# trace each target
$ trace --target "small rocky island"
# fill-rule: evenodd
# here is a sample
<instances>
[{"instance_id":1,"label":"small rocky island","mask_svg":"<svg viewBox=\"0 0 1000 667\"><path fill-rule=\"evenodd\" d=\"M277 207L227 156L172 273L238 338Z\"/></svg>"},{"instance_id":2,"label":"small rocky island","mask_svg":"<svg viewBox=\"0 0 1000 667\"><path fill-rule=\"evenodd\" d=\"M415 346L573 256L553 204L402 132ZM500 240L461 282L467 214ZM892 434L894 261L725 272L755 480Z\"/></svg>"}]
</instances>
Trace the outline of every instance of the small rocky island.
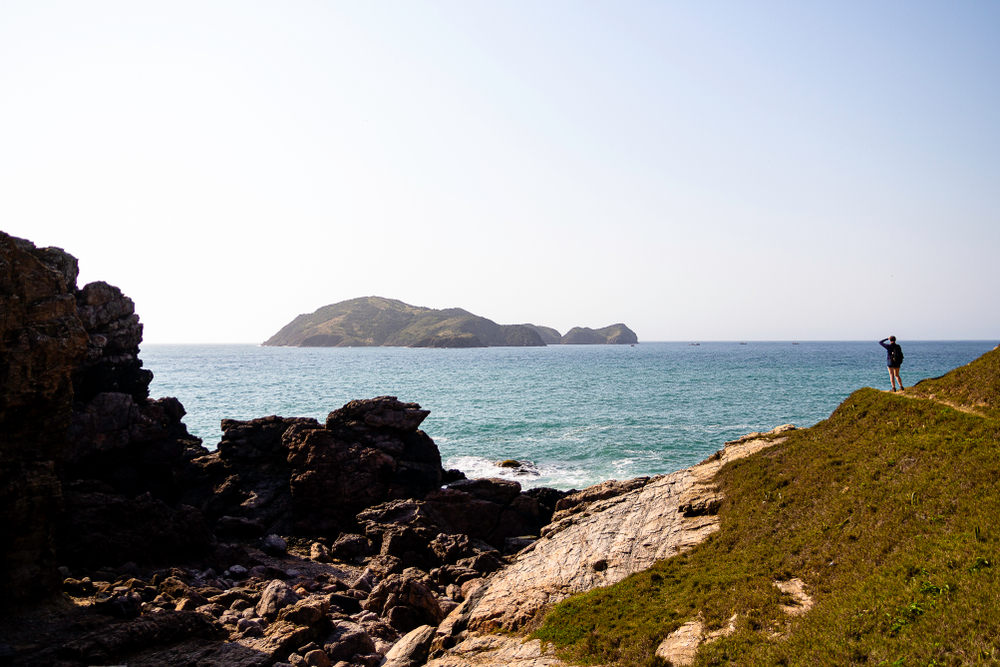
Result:
<instances>
[{"instance_id":1,"label":"small rocky island","mask_svg":"<svg viewBox=\"0 0 1000 667\"><path fill-rule=\"evenodd\" d=\"M502 325L459 308L435 309L413 306L396 300L373 296L349 300L325 306L310 314L300 315L265 342L263 346L318 347L355 347L378 346L458 348L508 346L542 346L558 344L634 344L638 342L636 334L624 324L615 324L599 329L577 327L562 335L554 328L527 324Z\"/></svg>"}]
</instances>

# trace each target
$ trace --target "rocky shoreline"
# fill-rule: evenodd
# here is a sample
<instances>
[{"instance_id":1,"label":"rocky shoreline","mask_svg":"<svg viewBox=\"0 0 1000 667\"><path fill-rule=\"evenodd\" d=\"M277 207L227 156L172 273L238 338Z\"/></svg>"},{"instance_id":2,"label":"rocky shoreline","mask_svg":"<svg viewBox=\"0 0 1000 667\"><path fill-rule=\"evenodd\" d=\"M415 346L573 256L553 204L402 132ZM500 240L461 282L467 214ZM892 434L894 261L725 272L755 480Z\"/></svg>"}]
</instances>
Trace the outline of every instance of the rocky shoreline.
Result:
<instances>
[{"instance_id":1,"label":"rocky shoreline","mask_svg":"<svg viewBox=\"0 0 1000 667\"><path fill-rule=\"evenodd\" d=\"M523 491L517 482L495 478L466 479L462 473L443 469L436 445L419 427L429 411L389 396L353 401L331 412L326 420L273 416L222 423L223 439L211 452L183 426L184 408L176 398L149 399L150 374L138 358L143 329L131 300L106 282L77 288L77 259L57 248L42 248L0 233L0 292L2 296L0 390L0 531L5 536L0 587L0 665L136 665L337 666L500 664L553 664L537 644L489 634L499 629L518 633L567 595L616 582L659 559L689 548L715 529L719 499L710 479L724 462L768 445L776 435L733 443L701 465L671 475L602 484L576 493L542 488Z\"/></svg>"}]
</instances>

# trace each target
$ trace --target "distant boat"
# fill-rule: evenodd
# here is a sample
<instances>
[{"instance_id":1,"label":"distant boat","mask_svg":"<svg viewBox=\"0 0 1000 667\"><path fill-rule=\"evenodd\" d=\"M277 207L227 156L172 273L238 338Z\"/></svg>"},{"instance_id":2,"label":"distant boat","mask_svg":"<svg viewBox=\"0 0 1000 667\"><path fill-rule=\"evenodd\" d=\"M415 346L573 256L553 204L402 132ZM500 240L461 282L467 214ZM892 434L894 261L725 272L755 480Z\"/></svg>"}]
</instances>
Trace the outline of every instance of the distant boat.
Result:
<instances>
[{"instance_id":1,"label":"distant boat","mask_svg":"<svg viewBox=\"0 0 1000 667\"><path fill-rule=\"evenodd\" d=\"M798 342L794 342L791 344L795 345L799 345L799 343Z\"/></svg>"},{"instance_id":2,"label":"distant boat","mask_svg":"<svg viewBox=\"0 0 1000 667\"><path fill-rule=\"evenodd\" d=\"M740 345L747 345L747 343L745 342L741 342Z\"/></svg>"},{"instance_id":3,"label":"distant boat","mask_svg":"<svg viewBox=\"0 0 1000 667\"><path fill-rule=\"evenodd\" d=\"M689 345L694 346L700 346L700 343L689 343Z\"/></svg>"}]
</instances>

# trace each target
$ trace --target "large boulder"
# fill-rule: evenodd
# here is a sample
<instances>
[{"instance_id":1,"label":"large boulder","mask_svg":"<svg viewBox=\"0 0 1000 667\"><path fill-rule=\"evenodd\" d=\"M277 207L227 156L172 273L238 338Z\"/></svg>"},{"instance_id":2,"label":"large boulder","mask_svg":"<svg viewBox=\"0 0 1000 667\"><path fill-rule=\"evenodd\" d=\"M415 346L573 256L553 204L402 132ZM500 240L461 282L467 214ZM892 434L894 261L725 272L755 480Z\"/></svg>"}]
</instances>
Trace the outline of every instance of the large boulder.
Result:
<instances>
[{"instance_id":1,"label":"large boulder","mask_svg":"<svg viewBox=\"0 0 1000 667\"><path fill-rule=\"evenodd\" d=\"M356 515L365 509L394 499L419 498L441 486L444 473L436 444L418 427L429 412L390 396L354 401L331 413L323 426L313 419L269 417L247 421L225 420L222 425L224 434L217 451L196 461L211 481L213 492L201 506L211 521L225 519L228 526L238 517L263 527L268 533L336 536L342 533L359 533Z\"/></svg>"}]
</instances>

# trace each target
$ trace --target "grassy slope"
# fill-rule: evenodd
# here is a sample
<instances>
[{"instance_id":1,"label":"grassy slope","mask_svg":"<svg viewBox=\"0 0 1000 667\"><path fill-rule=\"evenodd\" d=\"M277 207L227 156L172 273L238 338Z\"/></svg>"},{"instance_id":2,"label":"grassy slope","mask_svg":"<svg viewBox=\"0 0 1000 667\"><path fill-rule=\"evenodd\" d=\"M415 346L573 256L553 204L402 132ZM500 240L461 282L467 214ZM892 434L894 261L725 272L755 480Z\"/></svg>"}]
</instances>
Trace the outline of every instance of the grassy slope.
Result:
<instances>
[{"instance_id":1,"label":"grassy slope","mask_svg":"<svg viewBox=\"0 0 1000 667\"><path fill-rule=\"evenodd\" d=\"M924 381L902 396L866 388L853 393L826 421L791 434L789 441L722 469L719 480L726 499L720 512L721 530L688 554L667 560L612 587L571 598L551 611L537 636L556 643L570 660L583 663L662 664L652 653L664 636L700 613L711 628L723 627L734 613L738 615L736 634L701 647L697 665L919 665L1000 664L1000 522L1000 350L996 350L940 379ZM804 579L817 604L808 614L792 619L779 610L783 599L772 581L793 577ZM926 398L931 395L980 412L973 415Z\"/></svg>"}]
</instances>

